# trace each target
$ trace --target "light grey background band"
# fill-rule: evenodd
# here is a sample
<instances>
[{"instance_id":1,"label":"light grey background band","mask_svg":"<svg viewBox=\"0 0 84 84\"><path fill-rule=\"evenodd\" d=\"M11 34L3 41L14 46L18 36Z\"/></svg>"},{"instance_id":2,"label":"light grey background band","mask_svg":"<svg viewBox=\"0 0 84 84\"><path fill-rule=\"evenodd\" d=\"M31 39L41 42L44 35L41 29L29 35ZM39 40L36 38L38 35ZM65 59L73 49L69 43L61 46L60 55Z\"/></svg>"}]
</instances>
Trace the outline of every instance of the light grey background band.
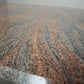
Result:
<instances>
[{"instance_id":1,"label":"light grey background band","mask_svg":"<svg viewBox=\"0 0 84 84\"><path fill-rule=\"evenodd\" d=\"M8 3L15 3L28 4L33 4L44 5L57 6L65 7L76 8L83 8L84 10L84 0L7 0Z\"/></svg>"}]
</instances>

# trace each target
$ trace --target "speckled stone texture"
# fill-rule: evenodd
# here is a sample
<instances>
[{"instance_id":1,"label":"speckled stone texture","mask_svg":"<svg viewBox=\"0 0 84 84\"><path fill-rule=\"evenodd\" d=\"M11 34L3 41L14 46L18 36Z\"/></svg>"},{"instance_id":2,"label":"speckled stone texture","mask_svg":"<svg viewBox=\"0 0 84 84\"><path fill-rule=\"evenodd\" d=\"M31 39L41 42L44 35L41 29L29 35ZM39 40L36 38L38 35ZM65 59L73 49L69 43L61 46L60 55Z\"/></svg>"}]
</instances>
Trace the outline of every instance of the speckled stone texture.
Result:
<instances>
[{"instance_id":1,"label":"speckled stone texture","mask_svg":"<svg viewBox=\"0 0 84 84\"><path fill-rule=\"evenodd\" d=\"M40 76L48 78L52 80L53 80L54 84L84 84L84 10L82 9L55 7L42 6L24 5L9 4L7 9L6 9L3 4L0 8L0 65L15 69L15 70ZM0 69L0 73L1 71L3 69Z\"/></svg>"},{"instance_id":2,"label":"speckled stone texture","mask_svg":"<svg viewBox=\"0 0 84 84\"><path fill-rule=\"evenodd\" d=\"M0 65L0 84L51 84L54 82L49 79L44 78L39 76L32 75L24 72L19 71L6 67Z\"/></svg>"}]
</instances>

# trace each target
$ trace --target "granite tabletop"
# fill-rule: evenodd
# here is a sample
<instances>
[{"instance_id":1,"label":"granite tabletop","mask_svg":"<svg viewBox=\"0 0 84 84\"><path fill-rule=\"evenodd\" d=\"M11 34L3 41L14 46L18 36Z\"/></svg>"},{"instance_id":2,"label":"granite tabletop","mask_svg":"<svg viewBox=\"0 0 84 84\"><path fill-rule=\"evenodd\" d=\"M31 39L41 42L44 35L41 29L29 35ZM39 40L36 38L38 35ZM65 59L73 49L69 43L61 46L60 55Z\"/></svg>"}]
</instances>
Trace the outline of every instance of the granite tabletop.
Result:
<instances>
[{"instance_id":1,"label":"granite tabletop","mask_svg":"<svg viewBox=\"0 0 84 84\"><path fill-rule=\"evenodd\" d=\"M6 6L1 4L0 8L0 80L6 81L10 82L10 84L16 83L17 84L50 84L84 84L84 11L83 9L69 8L58 7L42 6L28 5L10 4ZM52 80L53 82L49 81ZM38 80L37 82L35 81ZM42 82L40 81L43 80Z\"/></svg>"}]
</instances>

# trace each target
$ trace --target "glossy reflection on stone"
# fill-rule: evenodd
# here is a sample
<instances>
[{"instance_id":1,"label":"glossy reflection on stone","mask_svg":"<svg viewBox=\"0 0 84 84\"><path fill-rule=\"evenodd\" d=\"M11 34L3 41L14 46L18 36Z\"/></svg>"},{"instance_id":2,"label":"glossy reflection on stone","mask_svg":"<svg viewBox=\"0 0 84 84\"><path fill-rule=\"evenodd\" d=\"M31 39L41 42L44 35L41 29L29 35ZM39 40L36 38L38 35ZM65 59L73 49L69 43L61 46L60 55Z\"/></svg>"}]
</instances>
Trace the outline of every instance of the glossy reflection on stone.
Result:
<instances>
[{"instance_id":1,"label":"glossy reflection on stone","mask_svg":"<svg viewBox=\"0 0 84 84\"><path fill-rule=\"evenodd\" d=\"M49 79L48 79L38 76L30 74L24 72L18 71L14 69L3 66L0 66L0 80L1 78L0 83L4 84L7 83L12 84L10 83L15 84L51 84L51 80Z\"/></svg>"}]
</instances>

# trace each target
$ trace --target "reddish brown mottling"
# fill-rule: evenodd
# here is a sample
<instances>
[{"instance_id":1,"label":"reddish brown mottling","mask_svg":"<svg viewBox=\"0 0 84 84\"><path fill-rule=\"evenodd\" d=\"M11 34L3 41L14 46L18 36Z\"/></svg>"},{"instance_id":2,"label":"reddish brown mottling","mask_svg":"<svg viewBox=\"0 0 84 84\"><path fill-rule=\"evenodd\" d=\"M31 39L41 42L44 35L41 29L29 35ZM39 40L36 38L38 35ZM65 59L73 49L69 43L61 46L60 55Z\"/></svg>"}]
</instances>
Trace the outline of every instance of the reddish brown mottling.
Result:
<instances>
[{"instance_id":1,"label":"reddish brown mottling","mask_svg":"<svg viewBox=\"0 0 84 84\"><path fill-rule=\"evenodd\" d=\"M16 70L29 73L47 78L52 79L54 83L55 84L84 84L84 39L84 10L82 9L75 9L67 8L55 7L43 6L23 5L10 4L8 7L9 12L7 16L5 16L3 11L8 11L2 6L0 9L0 64L4 66L7 66Z\"/></svg>"}]
</instances>

